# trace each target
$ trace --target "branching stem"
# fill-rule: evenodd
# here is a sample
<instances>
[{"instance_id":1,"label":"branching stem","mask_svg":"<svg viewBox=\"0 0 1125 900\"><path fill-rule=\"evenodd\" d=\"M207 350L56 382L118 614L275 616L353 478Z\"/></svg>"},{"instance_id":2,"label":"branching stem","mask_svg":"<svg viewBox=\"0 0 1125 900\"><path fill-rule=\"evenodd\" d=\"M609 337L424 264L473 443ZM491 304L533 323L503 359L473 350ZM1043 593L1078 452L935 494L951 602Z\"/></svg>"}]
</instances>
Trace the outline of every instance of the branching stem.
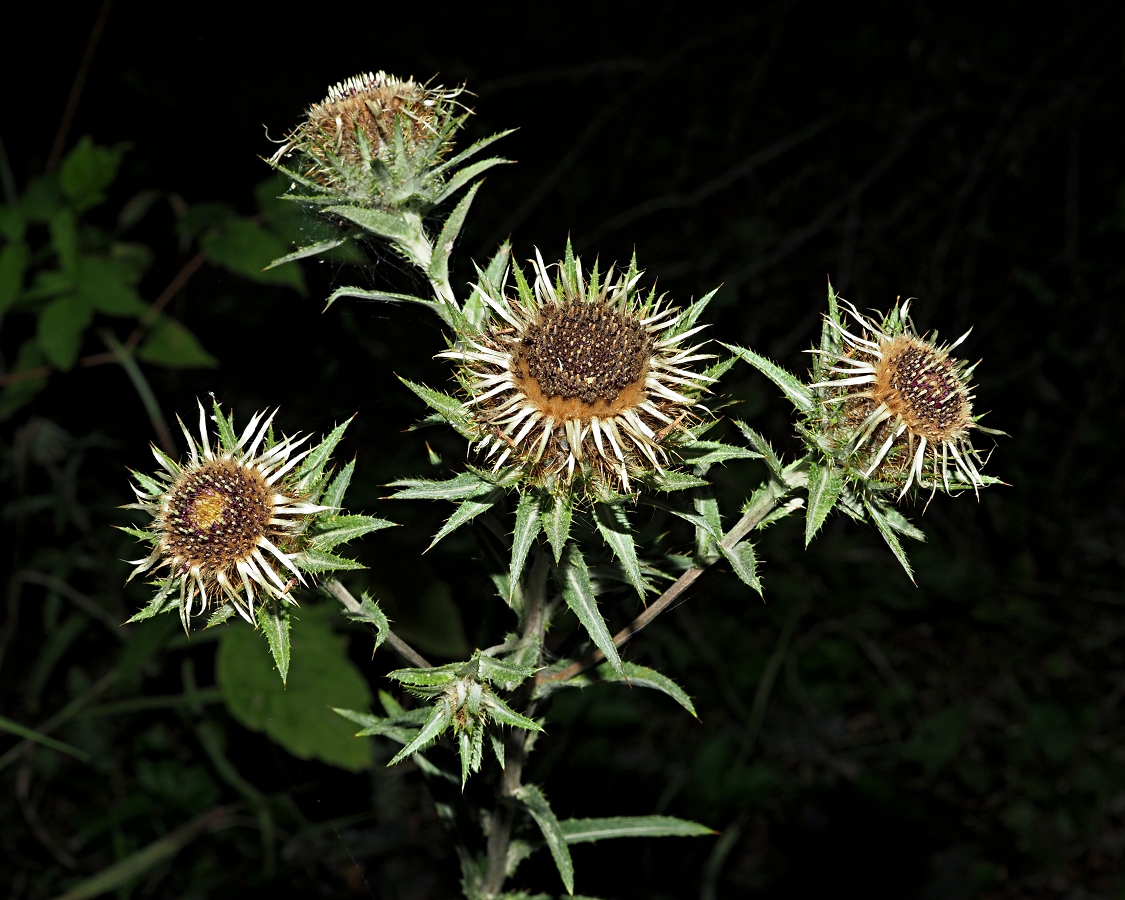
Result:
<instances>
[{"instance_id":1,"label":"branching stem","mask_svg":"<svg viewBox=\"0 0 1125 900\"><path fill-rule=\"evenodd\" d=\"M619 648L673 605L676 601L710 566L723 557L718 556L702 565L694 565L683 573L656 601L651 604L625 628L614 635L614 645ZM775 479L771 479L766 487L747 509L741 518L724 536L720 544L730 551L753 530L761 524L793 489L794 485L786 485ZM570 666L549 675L541 674L536 681L566 681L604 659L602 651L594 650Z\"/></svg>"}]
</instances>

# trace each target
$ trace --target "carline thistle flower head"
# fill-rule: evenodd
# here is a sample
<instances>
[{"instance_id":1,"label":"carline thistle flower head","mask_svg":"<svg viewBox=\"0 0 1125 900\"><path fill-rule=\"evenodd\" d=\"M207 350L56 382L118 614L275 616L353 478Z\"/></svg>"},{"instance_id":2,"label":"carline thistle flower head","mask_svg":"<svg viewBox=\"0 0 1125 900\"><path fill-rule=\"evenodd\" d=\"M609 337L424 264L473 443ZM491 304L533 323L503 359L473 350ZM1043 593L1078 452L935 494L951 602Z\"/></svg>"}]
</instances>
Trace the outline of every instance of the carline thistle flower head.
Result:
<instances>
[{"instance_id":1,"label":"carline thistle flower head","mask_svg":"<svg viewBox=\"0 0 1125 900\"><path fill-rule=\"evenodd\" d=\"M464 91L417 83L411 78L403 80L381 71L353 76L329 88L326 97L309 108L305 121L295 128L269 161L274 165L296 151L302 160L298 174L317 186L339 193L371 196L374 181L401 179L403 168L419 171L435 166L452 148L452 137L470 112L455 100ZM392 169L383 178L372 167Z\"/></svg>"},{"instance_id":2,"label":"carline thistle flower head","mask_svg":"<svg viewBox=\"0 0 1125 900\"><path fill-rule=\"evenodd\" d=\"M301 569L311 527L334 508L314 502L322 491L323 459L312 471L294 470L314 448L297 451L310 436L275 439L271 427L275 413L257 412L236 439L232 420L226 419L216 403L214 413L220 431L214 447L209 437L205 412L200 403L198 441L180 421L190 451L186 462L176 462L153 446L153 452L162 469L153 477L134 472L136 502L125 507L144 510L154 517L145 530L125 529L153 546L148 556L138 561L129 577L168 570L155 582L160 587L149 610L156 612L177 600L185 630L198 602L199 613L226 602L252 623L255 600L294 602L290 589L307 581Z\"/></svg>"},{"instance_id":3,"label":"carline thistle flower head","mask_svg":"<svg viewBox=\"0 0 1125 900\"><path fill-rule=\"evenodd\" d=\"M646 295L636 288L641 275L634 262L626 272L599 277L596 265L588 280L568 247L567 259L556 264L554 278L536 250L533 288L528 285L521 271L515 267L516 290L513 297L507 286L508 269L497 286L482 276L474 291L491 315L480 328L462 334L458 345L438 355L460 363L459 379L469 398L463 406L476 432L476 451L494 472L513 467L532 483L552 489L571 485L577 473L588 487L630 492L634 478L663 471L672 461L676 444L697 420L693 408L714 378L687 367L713 356L686 342L706 326L692 327L707 298L683 311L671 306L653 290Z\"/></svg>"},{"instance_id":4,"label":"carline thistle flower head","mask_svg":"<svg viewBox=\"0 0 1125 900\"><path fill-rule=\"evenodd\" d=\"M899 500L914 486L947 493L970 488L975 491L998 480L982 474L984 461L970 439L973 430L1002 435L979 424L979 416L973 416L971 377L975 367L949 354L968 337L969 331L949 345L939 345L934 337L918 336L909 320L909 299L877 323L843 300L839 305L860 327L860 333L849 331L835 314L826 317L826 336L832 332L836 349L813 350L832 365L818 364L817 371L822 379L809 387L824 389L819 421L812 424L857 470L861 481L898 489Z\"/></svg>"}]
</instances>

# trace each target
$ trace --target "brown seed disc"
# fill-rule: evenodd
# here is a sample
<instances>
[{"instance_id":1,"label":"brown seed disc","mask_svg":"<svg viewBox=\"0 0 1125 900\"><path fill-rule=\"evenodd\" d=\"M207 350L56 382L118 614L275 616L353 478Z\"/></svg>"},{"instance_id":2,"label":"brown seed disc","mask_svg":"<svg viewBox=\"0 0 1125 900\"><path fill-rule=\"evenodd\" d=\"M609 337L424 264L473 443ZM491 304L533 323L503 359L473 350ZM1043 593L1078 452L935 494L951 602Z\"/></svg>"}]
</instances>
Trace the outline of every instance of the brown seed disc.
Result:
<instances>
[{"instance_id":1,"label":"brown seed disc","mask_svg":"<svg viewBox=\"0 0 1125 900\"><path fill-rule=\"evenodd\" d=\"M642 384L652 352L653 340L636 318L593 303L571 303L566 305L550 304L541 309L538 320L525 331L513 359L516 375L534 383L526 393L563 401L576 401L591 408L590 414L597 414L593 406L612 407L623 393L633 393Z\"/></svg>"},{"instance_id":2,"label":"brown seed disc","mask_svg":"<svg viewBox=\"0 0 1125 900\"><path fill-rule=\"evenodd\" d=\"M227 460L214 460L185 472L172 487L163 519L165 552L170 558L180 560L184 571L196 568L209 575L231 570L237 562L247 560L257 548L259 539L267 534L274 507L272 490L258 471Z\"/></svg>"},{"instance_id":3,"label":"brown seed disc","mask_svg":"<svg viewBox=\"0 0 1125 900\"><path fill-rule=\"evenodd\" d=\"M963 434L971 420L971 409L966 389L947 354L915 338L899 335L882 349L882 359L875 365L876 383L873 395L877 403L884 403L892 415L900 417L911 433L931 441L943 441Z\"/></svg>"}]
</instances>

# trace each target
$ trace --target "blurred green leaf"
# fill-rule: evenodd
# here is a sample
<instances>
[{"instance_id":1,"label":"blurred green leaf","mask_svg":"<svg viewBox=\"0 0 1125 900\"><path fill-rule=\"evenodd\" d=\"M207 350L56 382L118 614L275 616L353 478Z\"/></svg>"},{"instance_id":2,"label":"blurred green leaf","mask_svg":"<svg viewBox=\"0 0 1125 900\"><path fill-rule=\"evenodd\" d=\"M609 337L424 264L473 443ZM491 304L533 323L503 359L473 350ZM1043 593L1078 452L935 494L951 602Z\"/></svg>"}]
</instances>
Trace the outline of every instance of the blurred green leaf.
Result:
<instances>
[{"instance_id":1,"label":"blurred green leaf","mask_svg":"<svg viewBox=\"0 0 1125 900\"><path fill-rule=\"evenodd\" d=\"M206 351L192 333L177 321L162 315L154 323L137 350L137 357L143 361L169 368L213 368L218 366L218 360Z\"/></svg>"},{"instance_id":2,"label":"blurred green leaf","mask_svg":"<svg viewBox=\"0 0 1125 900\"><path fill-rule=\"evenodd\" d=\"M216 676L226 705L235 719L252 730L262 731L295 756L304 759L314 758L355 772L371 766L372 743L353 739L353 728L332 711L332 707L368 709L373 699L365 679L346 655L347 638L333 634L327 615L304 609L295 613L291 636L293 662L286 685L281 684L259 636L241 619L223 627L216 663Z\"/></svg>"},{"instance_id":3,"label":"blurred green leaf","mask_svg":"<svg viewBox=\"0 0 1125 900\"><path fill-rule=\"evenodd\" d=\"M968 707L957 705L938 712L925 719L917 728L909 741L902 749L902 755L906 758L920 763L929 774L935 772L954 758L960 749L969 723Z\"/></svg>"},{"instance_id":4,"label":"blurred green leaf","mask_svg":"<svg viewBox=\"0 0 1125 900\"><path fill-rule=\"evenodd\" d=\"M127 146L122 144L114 147L100 147L95 145L89 136L84 136L63 160L59 170L59 186L76 210L81 212L105 201L105 190L114 180Z\"/></svg>"},{"instance_id":5,"label":"blurred green leaf","mask_svg":"<svg viewBox=\"0 0 1125 900\"><path fill-rule=\"evenodd\" d=\"M79 251L77 225L74 214L70 209L62 209L55 212L51 217L49 224L52 246L58 258L61 268L68 273L75 273L78 265Z\"/></svg>"},{"instance_id":6,"label":"blurred green leaf","mask_svg":"<svg viewBox=\"0 0 1125 900\"><path fill-rule=\"evenodd\" d=\"M148 308L134 288L137 274L132 267L122 261L92 256L84 256L79 260L76 280L79 296L95 311L115 316L127 316L136 317L142 315Z\"/></svg>"},{"instance_id":7,"label":"blurred green leaf","mask_svg":"<svg viewBox=\"0 0 1125 900\"><path fill-rule=\"evenodd\" d=\"M38 319L37 337L39 345L48 361L61 371L68 371L75 364L81 345L83 334L92 319L92 310L84 300L75 295L68 295L51 300L41 312Z\"/></svg>"},{"instance_id":8,"label":"blurred green leaf","mask_svg":"<svg viewBox=\"0 0 1125 900\"><path fill-rule=\"evenodd\" d=\"M0 316L19 299L23 285L24 276L30 260L30 252L23 240L6 243L0 251Z\"/></svg>"}]
</instances>

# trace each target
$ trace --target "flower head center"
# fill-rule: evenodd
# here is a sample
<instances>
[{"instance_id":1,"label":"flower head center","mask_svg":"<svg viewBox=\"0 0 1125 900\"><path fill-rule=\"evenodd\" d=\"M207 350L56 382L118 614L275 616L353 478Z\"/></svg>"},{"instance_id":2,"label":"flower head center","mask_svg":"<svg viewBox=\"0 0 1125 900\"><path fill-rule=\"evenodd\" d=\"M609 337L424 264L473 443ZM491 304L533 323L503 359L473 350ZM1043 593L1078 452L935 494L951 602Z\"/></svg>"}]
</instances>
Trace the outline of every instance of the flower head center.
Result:
<instances>
[{"instance_id":1,"label":"flower head center","mask_svg":"<svg viewBox=\"0 0 1125 900\"><path fill-rule=\"evenodd\" d=\"M224 571L251 556L268 530L273 513L273 493L263 476L255 469L227 460L214 460L185 472L171 490L165 514L165 547L168 554L181 560L185 567L213 573Z\"/></svg>"},{"instance_id":2,"label":"flower head center","mask_svg":"<svg viewBox=\"0 0 1125 900\"><path fill-rule=\"evenodd\" d=\"M549 304L541 308L538 320L526 329L514 359L517 373L532 382L536 392L544 398L557 398L562 401L577 401L588 406L611 405L625 393L642 383L652 351L653 341L636 317L610 309L598 303L573 302L565 305Z\"/></svg>"},{"instance_id":3,"label":"flower head center","mask_svg":"<svg viewBox=\"0 0 1125 900\"><path fill-rule=\"evenodd\" d=\"M205 490L194 500L189 516L190 520L199 528L204 530L208 529L220 519L227 508L226 495L222 492Z\"/></svg>"},{"instance_id":4,"label":"flower head center","mask_svg":"<svg viewBox=\"0 0 1125 900\"><path fill-rule=\"evenodd\" d=\"M885 404L892 414L899 416L911 432L929 440L940 441L962 432L970 420L968 395L952 360L944 352L909 336L897 336L883 350L882 358L876 367L875 399Z\"/></svg>"}]
</instances>

